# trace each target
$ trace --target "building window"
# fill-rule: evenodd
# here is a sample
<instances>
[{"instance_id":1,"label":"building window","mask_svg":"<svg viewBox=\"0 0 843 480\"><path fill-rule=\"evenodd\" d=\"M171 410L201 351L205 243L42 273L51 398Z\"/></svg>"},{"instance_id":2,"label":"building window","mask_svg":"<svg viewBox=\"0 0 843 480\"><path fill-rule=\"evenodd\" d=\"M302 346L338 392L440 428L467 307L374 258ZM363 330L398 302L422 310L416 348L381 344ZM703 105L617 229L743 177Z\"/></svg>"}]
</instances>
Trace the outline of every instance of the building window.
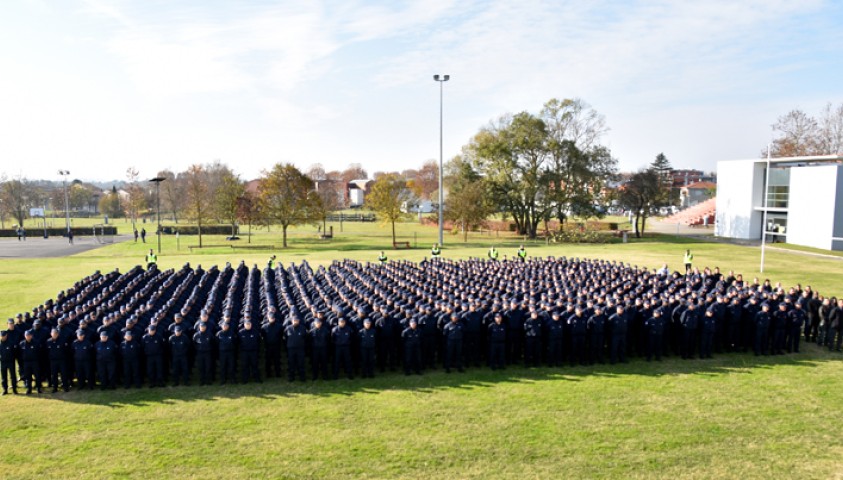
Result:
<instances>
[{"instance_id":1,"label":"building window","mask_svg":"<svg viewBox=\"0 0 843 480\"><path fill-rule=\"evenodd\" d=\"M771 168L767 193L768 208L788 208L790 168Z\"/></svg>"}]
</instances>

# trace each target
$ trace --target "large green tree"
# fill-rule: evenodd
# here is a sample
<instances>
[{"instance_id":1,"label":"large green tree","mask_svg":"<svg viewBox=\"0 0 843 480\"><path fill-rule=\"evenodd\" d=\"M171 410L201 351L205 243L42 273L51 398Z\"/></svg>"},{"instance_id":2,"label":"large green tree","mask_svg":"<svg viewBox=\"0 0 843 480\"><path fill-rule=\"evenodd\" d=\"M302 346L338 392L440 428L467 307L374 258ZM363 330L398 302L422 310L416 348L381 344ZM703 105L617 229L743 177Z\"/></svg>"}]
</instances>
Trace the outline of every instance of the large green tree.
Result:
<instances>
[{"instance_id":1,"label":"large green tree","mask_svg":"<svg viewBox=\"0 0 843 480\"><path fill-rule=\"evenodd\" d=\"M540 222L556 217L563 221L569 214L591 216L601 214L598 207L605 183L615 175L616 163L607 148L599 144L600 137L607 131L603 117L580 100L552 100L547 102L539 115L522 112L515 115L505 115L479 132L464 150L465 155L482 177L491 201L499 211L512 216L519 233L534 238Z\"/></svg>"},{"instance_id":2,"label":"large green tree","mask_svg":"<svg viewBox=\"0 0 843 480\"><path fill-rule=\"evenodd\" d=\"M384 174L377 179L373 185L365 200L366 206L376 212L383 223L387 222L391 223L393 245L395 245L396 234L395 229L395 222L406 215L401 209L403 203L408 200L411 196L405 180L396 174Z\"/></svg>"},{"instance_id":3,"label":"large green tree","mask_svg":"<svg viewBox=\"0 0 843 480\"><path fill-rule=\"evenodd\" d=\"M186 190L187 198L186 208L188 217L197 223L198 236L200 249L202 246L203 239L202 234L202 226L206 219L208 219L212 211L209 192L207 172L204 166L200 164L195 164L190 166L184 174L184 185Z\"/></svg>"},{"instance_id":4,"label":"large green tree","mask_svg":"<svg viewBox=\"0 0 843 480\"><path fill-rule=\"evenodd\" d=\"M221 175L217 190L214 196L214 206L217 218L222 220L231 225L231 236L236 235L239 205L239 200L243 195L245 191L245 187L243 183L237 175L230 171L226 171Z\"/></svg>"},{"instance_id":5,"label":"large green tree","mask_svg":"<svg viewBox=\"0 0 843 480\"><path fill-rule=\"evenodd\" d=\"M310 223L321 218L322 208L320 199L314 188L314 182L307 176L292 164L276 164L270 171L265 171L260 183L259 194L261 209L267 220L276 222L282 226L283 247L287 249L287 231L289 226L300 225Z\"/></svg>"},{"instance_id":6,"label":"large green tree","mask_svg":"<svg viewBox=\"0 0 843 480\"><path fill-rule=\"evenodd\" d=\"M639 238L644 234L646 222L652 207L654 207L660 196L661 192L660 179L658 174L653 168L648 168L634 173L626 183L622 185L619 200L621 205L632 210L635 216L634 231L637 238Z\"/></svg>"}]
</instances>

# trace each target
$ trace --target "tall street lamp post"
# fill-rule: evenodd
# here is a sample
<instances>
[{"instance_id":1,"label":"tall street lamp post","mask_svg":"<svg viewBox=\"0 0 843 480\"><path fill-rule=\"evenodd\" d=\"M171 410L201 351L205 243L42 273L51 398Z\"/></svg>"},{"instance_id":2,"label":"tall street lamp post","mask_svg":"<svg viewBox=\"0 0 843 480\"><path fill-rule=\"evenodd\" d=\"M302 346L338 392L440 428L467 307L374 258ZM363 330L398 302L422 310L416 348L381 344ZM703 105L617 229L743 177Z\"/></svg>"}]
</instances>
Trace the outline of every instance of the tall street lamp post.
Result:
<instances>
[{"instance_id":1,"label":"tall street lamp post","mask_svg":"<svg viewBox=\"0 0 843 480\"><path fill-rule=\"evenodd\" d=\"M148 181L156 184L156 206L157 226L158 248L158 253L161 254L161 238L162 230L161 232L160 209L160 183L167 179L164 177L156 177Z\"/></svg>"},{"instance_id":2,"label":"tall street lamp post","mask_svg":"<svg viewBox=\"0 0 843 480\"><path fill-rule=\"evenodd\" d=\"M439 207L438 211L439 229L439 246L443 245L443 226L444 228L443 211L444 196L443 189L443 86L444 82L448 81L450 77L449 75L441 75L437 74L432 77L435 81L439 82L440 88L440 154L438 187L439 191Z\"/></svg>"}]
</instances>

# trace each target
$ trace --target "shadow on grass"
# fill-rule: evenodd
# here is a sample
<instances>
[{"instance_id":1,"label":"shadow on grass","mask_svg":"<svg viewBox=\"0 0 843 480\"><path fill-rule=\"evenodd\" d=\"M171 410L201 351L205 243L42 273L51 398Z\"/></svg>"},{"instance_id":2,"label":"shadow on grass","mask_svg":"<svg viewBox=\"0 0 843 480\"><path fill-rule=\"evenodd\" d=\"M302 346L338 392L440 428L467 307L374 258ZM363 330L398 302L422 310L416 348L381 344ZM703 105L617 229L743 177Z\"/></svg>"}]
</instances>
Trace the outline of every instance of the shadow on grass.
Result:
<instances>
[{"instance_id":1,"label":"shadow on grass","mask_svg":"<svg viewBox=\"0 0 843 480\"><path fill-rule=\"evenodd\" d=\"M580 382L592 379L614 379L631 376L655 377L685 375L699 375L710 377L729 375L752 375L760 369L770 369L782 366L793 366L801 368L812 368L828 361L842 361L843 357L840 353L831 353L810 344L801 353L778 356L755 356L751 354L722 354L712 359L699 359L683 360L674 356L665 358L660 362L635 358L624 364L599 364L584 366L543 367L527 368L519 365L496 371L483 367L466 368L464 374L454 371L448 375L440 368L426 371L421 375L404 376L402 371L379 373L372 379L355 378L349 379L287 382L286 378L269 378L260 383L197 386L196 374L191 375L192 386L131 389L80 391L34 394L30 398L34 401L57 401L108 406L114 408L137 406L173 404L192 401L211 401L244 397L272 400L304 396L325 397L370 394L375 395L385 391L403 390L424 394L447 390L473 390L493 387L503 383Z\"/></svg>"}]
</instances>

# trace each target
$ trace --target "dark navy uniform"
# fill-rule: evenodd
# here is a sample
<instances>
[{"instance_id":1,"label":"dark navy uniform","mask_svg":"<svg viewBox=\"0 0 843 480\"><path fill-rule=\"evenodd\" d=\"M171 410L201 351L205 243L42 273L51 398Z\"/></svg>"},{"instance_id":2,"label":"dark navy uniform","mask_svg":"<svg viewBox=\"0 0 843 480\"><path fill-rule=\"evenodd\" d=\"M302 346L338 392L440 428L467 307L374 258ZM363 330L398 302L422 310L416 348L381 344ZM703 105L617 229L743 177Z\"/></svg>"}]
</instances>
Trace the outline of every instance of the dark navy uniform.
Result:
<instances>
[{"instance_id":1,"label":"dark navy uniform","mask_svg":"<svg viewBox=\"0 0 843 480\"><path fill-rule=\"evenodd\" d=\"M117 347L110 339L101 336L101 341L95 344L97 371L100 383L101 389L105 390L106 388L115 389L115 381L117 358Z\"/></svg>"},{"instance_id":2,"label":"dark navy uniform","mask_svg":"<svg viewBox=\"0 0 843 480\"><path fill-rule=\"evenodd\" d=\"M74 364L74 368L78 386L81 390L86 387L93 390L95 383L95 372L92 363L95 350L94 345L84 337L80 338L77 335L77 339L73 341L72 345Z\"/></svg>"},{"instance_id":3,"label":"dark navy uniform","mask_svg":"<svg viewBox=\"0 0 843 480\"><path fill-rule=\"evenodd\" d=\"M186 335L182 334L174 334L169 339L172 367L172 373L175 386L178 386L182 380L185 385L189 385L189 365L188 356L190 352L190 341Z\"/></svg>"},{"instance_id":4,"label":"dark navy uniform","mask_svg":"<svg viewBox=\"0 0 843 480\"><path fill-rule=\"evenodd\" d=\"M644 322L644 326L647 338L647 348L646 359L650 362L654 355L657 361L661 361L663 349L663 339L665 327L665 319L659 314L652 316Z\"/></svg>"},{"instance_id":5,"label":"dark navy uniform","mask_svg":"<svg viewBox=\"0 0 843 480\"><path fill-rule=\"evenodd\" d=\"M613 364L617 361L624 363L626 362L626 349L627 329L628 323L626 314L625 313L616 313L610 316L607 321L610 333L610 363Z\"/></svg>"},{"instance_id":6,"label":"dark navy uniform","mask_svg":"<svg viewBox=\"0 0 843 480\"><path fill-rule=\"evenodd\" d=\"M142 337L142 344L146 361L146 374L149 380L150 387L163 387L163 369L164 341L162 337L155 333L154 329Z\"/></svg>"},{"instance_id":7,"label":"dark navy uniform","mask_svg":"<svg viewBox=\"0 0 843 480\"><path fill-rule=\"evenodd\" d=\"M214 343L214 337L206 327L204 327L204 332L202 328L193 335L193 343L196 353L197 366L199 370L200 381L200 385L209 385L211 382L213 359Z\"/></svg>"},{"instance_id":8,"label":"dark navy uniform","mask_svg":"<svg viewBox=\"0 0 843 480\"><path fill-rule=\"evenodd\" d=\"M140 388L142 382L140 372L141 354L142 348L140 344L131 337L127 337L121 344L120 349L123 364L124 388L129 388L133 383L136 388Z\"/></svg>"},{"instance_id":9,"label":"dark navy uniform","mask_svg":"<svg viewBox=\"0 0 843 480\"><path fill-rule=\"evenodd\" d=\"M312 374L314 381L321 376L323 380L328 379L328 348L330 340L330 330L323 322L319 322L318 327L315 321L314 325L308 333L311 344L311 360Z\"/></svg>"},{"instance_id":10,"label":"dark navy uniform","mask_svg":"<svg viewBox=\"0 0 843 480\"><path fill-rule=\"evenodd\" d=\"M242 377L241 379L243 383L247 383L251 378L260 383L261 379L258 367L258 359L260 347L260 335L256 330L244 328L238 332L241 358Z\"/></svg>"},{"instance_id":11,"label":"dark navy uniform","mask_svg":"<svg viewBox=\"0 0 843 480\"><path fill-rule=\"evenodd\" d=\"M363 378L374 378L374 372L375 354L377 342L377 337L375 329L365 327L358 332L358 335L361 352L361 372Z\"/></svg>"},{"instance_id":12,"label":"dark navy uniform","mask_svg":"<svg viewBox=\"0 0 843 480\"><path fill-rule=\"evenodd\" d=\"M58 338L51 338L47 340L46 345L50 369L50 373L49 386L53 387L53 392L57 391L59 387L59 376L61 376L61 386L64 391L69 391L70 381L68 370L68 366L66 362L66 345Z\"/></svg>"},{"instance_id":13,"label":"dark navy uniform","mask_svg":"<svg viewBox=\"0 0 843 480\"><path fill-rule=\"evenodd\" d=\"M221 384L225 384L229 380L235 381L235 360L237 336L235 335L234 331L225 327L217 333L217 344L220 366Z\"/></svg>"},{"instance_id":14,"label":"dark navy uniform","mask_svg":"<svg viewBox=\"0 0 843 480\"><path fill-rule=\"evenodd\" d=\"M449 374L452 367L456 367L460 372L464 371L463 366L463 357L462 352L464 332L462 324L456 321L452 321L445 325L443 329L443 336L445 337L446 345L445 370Z\"/></svg>"},{"instance_id":15,"label":"dark navy uniform","mask_svg":"<svg viewBox=\"0 0 843 480\"><path fill-rule=\"evenodd\" d=\"M350 350L353 333L351 329L346 323L341 326L339 325L332 330L332 340L334 344L334 350L333 373L334 379L338 378L340 364L342 366L349 380L353 378Z\"/></svg>"},{"instance_id":16,"label":"dark navy uniform","mask_svg":"<svg viewBox=\"0 0 843 480\"><path fill-rule=\"evenodd\" d=\"M806 325L807 316L802 307L798 307L789 312L790 329L787 339L787 351L792 352L799 353L800 335L800 329Z\"/></svg>"},{"instance_id":17,"label":"dark navy uniform","mask_svg":"<svg viewBox=\"0 0 843 480\"><path fill-rule=\"evenodd\" d=\"M577 361L582 365L586 364L585 346L587 327L587 320L584 316L575 314L569 318L568 322L569 324L571 335L571 348L570 363L573 367Z\"/></svg>"},{"instance_id":18,"label":"dark navy uniform","mask_svg":"<svg viewBox=\"0 0 843 480\"><path fill-rule=\"evenodd\" d=\"M768 336L768 332L770 321L770 317L767 311L762 310L756 313L754 320L754 328L755 332L753 349L756 356L761 355L767 355Z\"/></svg>"},{"instance_id":19,"label":"dark navy uniform","mask_svg":"<svg viewBox=\"0 0 843 480\"><path fill-rule=\"evenodd\" d=\"M2 377L2 387L4 395L8 393L8 389L10 385L14 393L17 394L17 376L14 368L16 352L16 346L11 339L7 331L3 331L0 340L0 377Z\"/></svg>"},{"instance_id":20,"label":"dark navy uniform","mask_svg":"<svg viewBox=\"0 0 843 480\"><path fill-rule=\"evenodd\" d=\"M421 374L421 334L417 327L416 321L412 321L411 326L405 329L401 335L403 340L404 356L404 370L406 376L412 373Z\"/></svg>"},{"instance_id":21,"label":"dark navy uniform","mask_svg":"<svg viewBox=\"0 0 843 480\"><path fill-rule=\"evenodd\" d=\"M604 362L603 353L605 342L605 327L606 317L601 313L596 313L588 319L588 339L590 354L590 359L591 363L598 362L602 364Z\"/></svg>"},{"instance_id":22,"label":"dark navy uniform","mask_svg":"<svg viewBox=\"0 0 843 480\"><path fill-rule=\"evenodd\" d=\"M505 368L506 327L501 323L494 322L489 325L489 363L492 370L501 369Z\"/></svg>"},{"instance_id":23,"label":"dark navy uniform","mask_svg":"<svg viewBox=\"0 0 843 480\"><path fill-rule=\"evenodd\" d=\"M306 380L305 369L305 347L307 335L304 327L300 322L286 327L284 334L286 341L288 365L288 380L291 382L295 380L297 374L302 382Z\"/></svg>"},{"instance_id":24,"label":"dark navy uniform","mask_svg":"<svg viewBox=\"0 0 843 480\"><path fill-rule=\"evenodd\" d=\"M538 366L540 359L541 333L541 323L538 317L533 317L531 316L526 319L524 323L525 350L524 361L525 367Z\"/></svg>"},{"instance_id":25,"label":"dark navy uniform","mask_svg":"<svg viewBox=\"0 0 843 480\"><path fill-rule=\"evenodd\" d=\"M713 311L708 310L702 318L701 324L700 358L712 358L712 350L715 336L716 326L716 319Z\"/></svg>"},{"instance_id":26,"label":"dark navy uniform","mask_svg":"<svg viewBox=\"0 0 843 480\"><path fill-rule=\"evenodd\" d=\"M26 390L26 394L32 393L33 381L38 393L41 393L41 379L40 366L41 354L37 344L33 338L33 335L28 334L29 340L23 340L19 345L19 349L23 366L22 377Z\"/></svg>"},{"instance_id":27,"label":"dark navy uniform","mask_svg":"<svg viewBox=\"0 0 843 480\"><path fill-rule=\"evenodd\" d=\"M275 377L281 378L281 350L284 332L284 327L278 322L273 320L268 322L262 326L261 330L265 346L265 369L266 377L269 378L273 376L273 371Z\"/></svg>"}]
</instances>

